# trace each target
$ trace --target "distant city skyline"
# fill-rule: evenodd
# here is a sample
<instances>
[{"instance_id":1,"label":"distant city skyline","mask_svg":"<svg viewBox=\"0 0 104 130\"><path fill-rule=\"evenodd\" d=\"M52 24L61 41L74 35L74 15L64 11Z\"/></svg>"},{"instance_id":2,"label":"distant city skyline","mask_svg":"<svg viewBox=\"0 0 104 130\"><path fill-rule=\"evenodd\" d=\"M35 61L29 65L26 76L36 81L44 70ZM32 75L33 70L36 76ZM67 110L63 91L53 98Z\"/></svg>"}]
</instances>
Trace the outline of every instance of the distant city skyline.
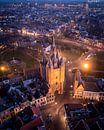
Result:
<instances>
[{"instance_id":1,"label":"distant city skyline","mask_svg":"<svg viewBox=\"0 0 104 130\"><path fill-rule=\"evenodd\" d=\"M5 2L3 3L7 2L5 3L11 2L9 3L16 2L39 2L40 3L41 2L43 3L46 2L44 3L49 2L55 3L54 2L60 3L64 3L77 2L93 2L91 1L96 2L100 2L98 1L103 2L104 2L104 0L0 0L0 2Z\"/></svg>"},{"instance_id":2,"label":"distant city skyline","mask_svg":"<svg viewBox=\"0 0 104 130\"><path fill-rule=\"evenodd\" d=\"M75 2L73 1L78 2L86 2L88 0L0 0L0 2L17 2L26 1L24 2L29 1L33 1L36 2L34 1L39 2Z\"/></svg>"}]
</instances>

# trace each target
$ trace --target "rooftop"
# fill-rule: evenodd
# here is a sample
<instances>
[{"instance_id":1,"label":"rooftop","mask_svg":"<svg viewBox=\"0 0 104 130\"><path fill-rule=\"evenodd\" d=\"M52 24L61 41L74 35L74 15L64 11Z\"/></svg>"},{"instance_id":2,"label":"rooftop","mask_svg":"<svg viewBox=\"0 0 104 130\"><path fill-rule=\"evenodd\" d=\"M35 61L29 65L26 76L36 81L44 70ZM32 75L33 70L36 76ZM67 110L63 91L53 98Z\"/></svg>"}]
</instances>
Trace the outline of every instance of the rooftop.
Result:
<instances>
[{"instance_id":1,"label":"rooftop","mask_svg":"<svg viewBox=\"0 0 104 130\"><path fill-rule=\"evenodd\" d=\"M1 125L0 126L1 129L7 128L11 128L9 129L13 130L15 129L15 125L18 130L38 130L38 127L44 126L43 123L42 118L40 118L40 114L39 109L34 106L32 106L32 108L29 106L27 107L20 112L15 116L13 116L9 119L7 120Z\"/></svg>"},{"instance_id":2,"label":"rooftop","mask_svg":"<svg viewBox=\"0 0 104 130\"><path fill-rule=\"evenodd\" d=\"M67 123L70 129L71 130L95 130L95 129L97 130L104 129L104 124L103 126L104 120L104 111L103 111L99 109L99 105L103 107L104 106L104 102L98 102L100 103L96 103L92 104L93 103L86 104L86 107L81 104L65 104L64 107L65 110ZM100 115L103 118L99 118Z\"/></svg>"}]
</instances>

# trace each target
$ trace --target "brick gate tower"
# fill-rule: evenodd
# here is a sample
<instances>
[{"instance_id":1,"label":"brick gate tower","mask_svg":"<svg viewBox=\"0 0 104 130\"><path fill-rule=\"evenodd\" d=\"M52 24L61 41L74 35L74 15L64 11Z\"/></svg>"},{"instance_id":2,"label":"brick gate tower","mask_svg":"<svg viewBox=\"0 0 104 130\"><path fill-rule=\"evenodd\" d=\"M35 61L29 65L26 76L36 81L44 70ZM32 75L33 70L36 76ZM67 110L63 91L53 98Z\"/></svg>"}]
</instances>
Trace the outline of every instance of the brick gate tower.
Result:
<instances>
[{"instance_id":1,"label":"brick gate tower","mask_svg":"<svg viewBox=\"0 0 104 130\"><path fill-rule=\"evenodd\" d=\"M45 62L44 61L41 65L41 75L42 77L46 76L46 79L48 83L49 87L49 93L52 94L54 94L57 90L58 94L63 94L63 90L65 78L65 60L60 54L58 50L56 49L55 40L53 39L52 51L47 61L47 63ZM42 66L46 65L45 66L45 67Z\"/></svg>"}]
</instances>

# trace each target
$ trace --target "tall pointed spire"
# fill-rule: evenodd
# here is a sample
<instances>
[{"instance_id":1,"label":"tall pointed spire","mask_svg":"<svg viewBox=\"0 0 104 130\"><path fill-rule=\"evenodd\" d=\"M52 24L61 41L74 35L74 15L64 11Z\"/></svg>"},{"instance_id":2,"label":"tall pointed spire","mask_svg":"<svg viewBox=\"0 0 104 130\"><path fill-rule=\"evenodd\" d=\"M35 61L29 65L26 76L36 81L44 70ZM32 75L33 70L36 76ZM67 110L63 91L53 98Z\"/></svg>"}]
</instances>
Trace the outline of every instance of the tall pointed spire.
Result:
<instances>
[{"instance_id":1,"label":"tall pointed spire","mask_svg":"<svg viewBox=\"0 0 104 130\"><path fill-rule=\"evenodd\" d=\"M44 49L42 49L42 62L45 66L46 65L47 61Z\"/></svg>"},{"instance_id":2,"label":"tall pointed spire","mask_svg":"<svg viewBox=\"0 0 104 130\"><path fill-rule=\"evenodd\" d=\"M53 45L53 50L56 50L55 39L54 35L55 37L55 31L53 31L53 43L52 47Z\"/></svg>"},{"instance_id":3,"label":"tall pointed spire","mask_svg":"<svg viewBox=\"0 0 104 130\"><path fill-rule=\"evenodd\" d=\"M55 39L53 35L53 49L55 49L56 51Z\"/></svg>"},{"instance_id":4,"label":"tall pointed spire","mask_svg":"<svg viewBox=\"0 0 104 130\"><path fill-rule=\"evenodd\" d=\"M83 81L81 77L81 73L79 69L78 69L76 73L75 80L79 81L78 82L78 86L77 87L82 84L83 86Z\"/></svg>"},{"instance_id":5,"label":"tall pointed spire","mask_svg":"<svg viewBox=\"0 0 104 130\"><path fill-rule=\"evenodd\" d=\"M53 64L51 60L51 58L49 58L49 60L48 64L50 68L53 68Z\"/></svg>"}]
</instances>

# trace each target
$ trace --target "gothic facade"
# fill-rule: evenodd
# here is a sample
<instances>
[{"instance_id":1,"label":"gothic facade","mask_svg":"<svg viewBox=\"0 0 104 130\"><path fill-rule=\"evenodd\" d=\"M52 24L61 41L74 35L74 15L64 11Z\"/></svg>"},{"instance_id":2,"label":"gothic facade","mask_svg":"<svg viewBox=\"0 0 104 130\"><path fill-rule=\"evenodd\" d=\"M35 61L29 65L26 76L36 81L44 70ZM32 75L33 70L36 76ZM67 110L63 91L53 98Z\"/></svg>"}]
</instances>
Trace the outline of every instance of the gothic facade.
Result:
<instances>
[{"instance_id":1,"label":"gothic facade","mask_svg":"<svg viewBox=\"0 0 104 130\"><path fill-rule=\"evenodd\" d=\"M40 69L41 71L41 75L43 79L47 80L49 87L49 92L50 94L54 94L57 90L58 94L63 94L63 90L65 78L65 59L61 56L59 51L56 48L55 42L53 39L52 51L50 55L46 60L46 57L44 53L43 56Z\"/></svg>"}]
</instances>

